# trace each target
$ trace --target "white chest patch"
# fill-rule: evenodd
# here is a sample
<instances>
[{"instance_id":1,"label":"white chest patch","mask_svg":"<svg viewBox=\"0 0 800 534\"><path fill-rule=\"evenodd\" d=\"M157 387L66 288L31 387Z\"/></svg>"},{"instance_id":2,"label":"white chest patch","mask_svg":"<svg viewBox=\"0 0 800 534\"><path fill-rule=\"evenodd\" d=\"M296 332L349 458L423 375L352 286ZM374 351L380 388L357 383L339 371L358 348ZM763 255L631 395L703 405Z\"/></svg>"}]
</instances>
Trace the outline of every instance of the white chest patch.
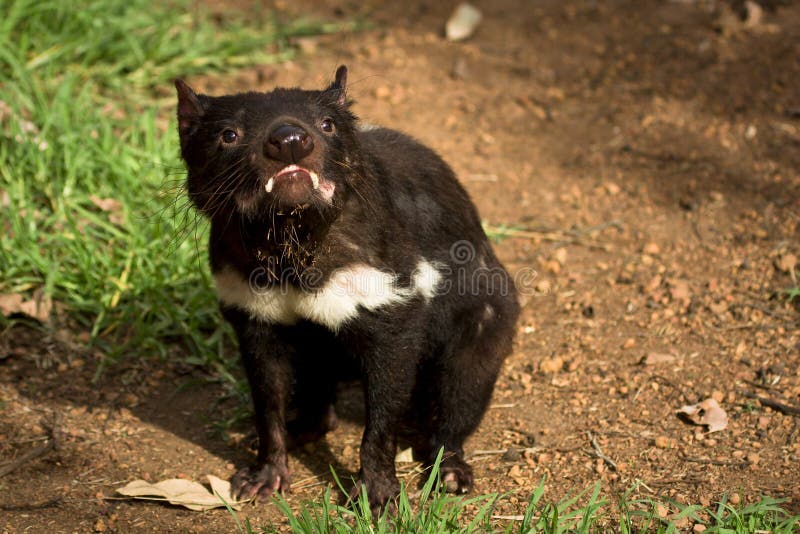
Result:
<instances>
[{"instance_id":1,"label":"white chest patch","mask_svg":"<svg viewBox=\"0 0 800 534\"><path fill-rule=\"evenodd\" d=\"M398 285L396 275L376 269L366 264L354 264L335 271L323 288L317 291L306 291L290 286L265 289L251 286L249 282L231 268L225 267L214 275L219 298L224 304L242 309L252 316L265 322L291 325L303 319L325 326L336 332L347 321L357 316L359 309L376 310L382 307L407 302L418 295L428 300L434 297L442 275L434 264L420 260L412 276L412 285L404 287Z\"/></svg>"}]
</instances>

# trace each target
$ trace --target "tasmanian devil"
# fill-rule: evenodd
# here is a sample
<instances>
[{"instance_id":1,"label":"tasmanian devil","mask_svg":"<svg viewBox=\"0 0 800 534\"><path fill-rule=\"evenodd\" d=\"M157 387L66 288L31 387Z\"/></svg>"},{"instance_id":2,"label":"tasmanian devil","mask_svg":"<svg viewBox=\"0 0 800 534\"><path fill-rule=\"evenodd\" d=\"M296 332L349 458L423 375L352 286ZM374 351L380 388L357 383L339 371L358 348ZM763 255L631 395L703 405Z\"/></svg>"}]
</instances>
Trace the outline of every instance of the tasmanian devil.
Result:
<instances>
[{"instance_id":1,"label":"tasmanian devil","mask_svg":"<svg viewBox=\"0 0 800 534\"><path fill-rule=\"evenodd\" d=\"M252 394L259 445L256 464L238 471L231 481L235 497L264 497L290 486L287 449L322 436L337 425L334 405L337 383L352 373L363 383L366 419L360 450L360 478L373 509L384 506L400 491L394 467L398 438L407 439L418 457L431 463L442 449L441 475L450 490L466 493L473 485L472 469L464 460L463 442L477 427L489 401L503 359L510 350L518 308L514 284L493 253L475 208L449 166L436 153L398 131L359 124L346 95L347 68L340 66L332 83L324 90L279 89L214 97L196 93L182 81L176 81L181 152L188 170L187 187L191 201L210 221L210 261L223 316L234 328Z\"/></svg>"}]
</instances>

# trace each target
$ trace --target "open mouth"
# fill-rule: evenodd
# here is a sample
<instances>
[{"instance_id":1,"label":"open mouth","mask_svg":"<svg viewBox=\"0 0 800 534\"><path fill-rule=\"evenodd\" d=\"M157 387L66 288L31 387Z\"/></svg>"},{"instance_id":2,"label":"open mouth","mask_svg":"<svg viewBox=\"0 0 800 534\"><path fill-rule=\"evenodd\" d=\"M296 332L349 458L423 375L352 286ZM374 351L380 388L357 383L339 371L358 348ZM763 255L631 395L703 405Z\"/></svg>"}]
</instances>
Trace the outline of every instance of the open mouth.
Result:
<instances>
[{"instance_id":1,"label":"open mouth","mask_svg":"<svg viewBox=\"0 0 800 534\"><path fill-rule=\"evenodd\" d=\"M267 193L272 193L276 187L281 190L276 192L284 201L293 202L307 202L310 190L317 191L319 196L327 203L331 203L335 188L334 182L320 177L315 171L292 164L283 168L267 180L265 188Z\"/></svg>"},{"instance_id":2,"label":"open mouth","mask_svg":"<svg viewBox=\"0 0 800 534\"><path fill-rule=\"evenodd\" d=\"M276 184L283 181L289 181L297 183L310 183L313 189L318 190L320 187L320 179L317 173L308 169L307 169L294 164L286 166L269 179L265 187L267 193L271 193Z\"/></svg>"}]
</instances>

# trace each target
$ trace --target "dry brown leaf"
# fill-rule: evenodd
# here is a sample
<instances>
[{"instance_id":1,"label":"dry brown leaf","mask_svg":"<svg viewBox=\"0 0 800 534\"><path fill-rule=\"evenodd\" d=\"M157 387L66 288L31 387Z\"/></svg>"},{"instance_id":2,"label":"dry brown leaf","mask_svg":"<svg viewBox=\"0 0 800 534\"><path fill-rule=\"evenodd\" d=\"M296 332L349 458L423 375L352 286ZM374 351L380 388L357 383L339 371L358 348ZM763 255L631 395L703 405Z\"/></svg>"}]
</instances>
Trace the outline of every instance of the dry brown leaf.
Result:
<instances>
[{"instance_id":1,"label":"dry brown leaf","mask_svg":"<svg viewBox=\"0 0 800 534\"><path fill-rule=\"evenodd\" d=\"M15 293L11 293L9 294L0 294L0 312L7 316L21 311L21 306L23 302L22 295Z\"/></svg>"},{"instance_id":2,"label":"dry brown leaf","mask_svg":"<svg viewBox=\"0 0 800 534\"><path fill-rule=\"evenodd\" d=\"M119 212L122 208L121 202L115 199L109 198L102 198L94 195L90 195L89 199L96 207L105 212L114 213Z\"/></svg>"},{"instance_id":3,"label":"dry brown leaf","mask_svg":"<svg viewBox=\"0 0 800 534\"><path fill-rule=\"evenodd\" d=\"M47 322L50 318L53 306L52 300L40 294L35 294L33 298L26 301L20 294L12 293L10 294L0 294L0 311L3 315L8 316L19 313L23 314L43 322Z\"/></svg>"},{"instance_id":4,"label":"dry brown leaf","mask_svg":"<svg viewBox=\"0 0 800 534\"><path fill-rule=\"evenodd\" d=\"M195 511L203 511L228 505L235 510L240 510L242 505L245 501L235 501L230 494L230 483L212 475L206 475L213 493L200 483L184 479L170 479L154 483L150 483L143 480L135 480L123 487L116 490L118 494L145 500L166 500L172 504L182 506Z\"/></svg>"},{"instance_id":5,"label":"dry brown leaf","mask_svg":"<svg viewBox=\"0 0 800 534\"><path fill-rule=\"evenodd\" d=\"M124 223L123 211L121 202L112 198L103 198L93 195L88 198L94 205L104 212L108 213L109 220L112 224L121 225Z\"/></svg>"},{"instance_id":6,"label":"dry brown leaf","mask_svg":"<svg viewBox=\"0 0 800 534\"><path fill-rule=\"evenodd\" d=\"M723 430L727 427L728 419L727 413L721 408L715 399L710 398L694 405L687 405L680 408L677 412L685 415L689 420L698 425L702 425L707 426L709 433Z\"/></svg>"},{"instance_id":7,"label":"dry brown leaf","mask_svg":"<svg viewBox=\"0 0 800 534\"><path fill-rule=\"evenodd\" d=\"M395 461L399 463L409 463L414 462L413 455L413 450L410 446L409 448L399 451L395 457Z\"/></svg>"}]
</instances>

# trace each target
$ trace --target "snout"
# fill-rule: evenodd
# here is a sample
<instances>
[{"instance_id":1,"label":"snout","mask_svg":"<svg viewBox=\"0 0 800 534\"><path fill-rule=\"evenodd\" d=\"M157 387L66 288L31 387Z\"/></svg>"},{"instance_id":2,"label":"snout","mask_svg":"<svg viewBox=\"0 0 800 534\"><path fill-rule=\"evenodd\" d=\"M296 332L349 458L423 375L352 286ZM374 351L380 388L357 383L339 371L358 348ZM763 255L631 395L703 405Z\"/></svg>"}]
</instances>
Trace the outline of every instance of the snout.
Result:
<instances>
[{"instance_id":1,"label":"snout","mask_svg":"<svg viewBox=\"0 0 800 534\"><path fill-rule=\"evenodd\" d=\"M269 135L264 148L266 154L269 158L289 164L297 163L310 154L314 148L313 138L306 130L299 126L290 124L284 124L275 128Z\"/></svg>"}]
</instances>

